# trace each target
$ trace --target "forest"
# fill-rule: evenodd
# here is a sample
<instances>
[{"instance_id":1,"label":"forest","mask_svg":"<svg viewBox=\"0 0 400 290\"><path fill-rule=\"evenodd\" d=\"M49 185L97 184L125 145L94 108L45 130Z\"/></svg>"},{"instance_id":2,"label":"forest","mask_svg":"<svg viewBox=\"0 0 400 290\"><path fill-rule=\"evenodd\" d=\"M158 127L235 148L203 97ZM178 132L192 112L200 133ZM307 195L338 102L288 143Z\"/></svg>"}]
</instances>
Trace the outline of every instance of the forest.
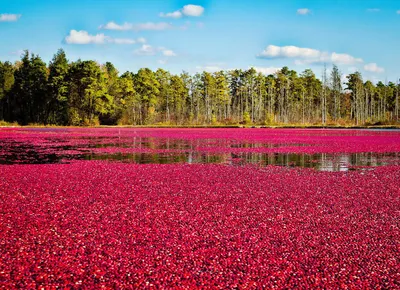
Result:
<instances>
[{"instance_id":1,"label":"forest","mask_svg":"<svg viewBox=\"0 0 400 290\"><path fill-rule=\"evenodd\" d=\"M364 125L397 124L399 120L399 82L379 82L375 84L370 81L364 82L360 71L349 74L344 82L339 68L335 65L328 69L324 65L319 79L312 70L307 69L299 74L286 66L272 75L259 74L255 69L196 73L192 75L186 72L176 75L162 69L155 71L145 68L139 69L136 73L127 71L121 74L111 62L100 64L92 60L69 61L64 51L60 48L48 65L37 55L25 51L20 60L14 63L0 61L0 119L9 122L17 122L22 125L32 124L85 126L102 125L234 125L240 124L251 125L273 125L292 124L315 125Z\"/></svg>"}]
</instances>

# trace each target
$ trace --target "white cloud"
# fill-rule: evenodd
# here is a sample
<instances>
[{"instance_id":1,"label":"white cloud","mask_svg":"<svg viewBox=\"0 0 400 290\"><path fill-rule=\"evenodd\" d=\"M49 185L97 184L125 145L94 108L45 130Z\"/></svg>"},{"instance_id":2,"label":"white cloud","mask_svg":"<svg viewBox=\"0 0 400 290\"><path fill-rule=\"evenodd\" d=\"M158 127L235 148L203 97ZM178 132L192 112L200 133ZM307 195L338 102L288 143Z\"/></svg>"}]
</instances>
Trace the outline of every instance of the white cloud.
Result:
<instances>
[{"instance_id":1,"label":"white cloud","mask_svg":"<svg viewBox=\"0 0 400 290\"><path fill-rule=\"evenodd\" d=\"M127 30L131 30L133 26L134 25L129 23L125 23L121 25L120 25L112 21L104 25L102 25L99 27L100 29L111 30L121 30L119 31Z\"/></svg>"},{"instance_id":2,"label":"white cloud","mask_svg":"<svg viewBox=\"0 0 400 290\"><path fill-rule=\"evenodd\" d=\"M14 22L18 20L21 16L22 15L16 14L0 14L0 22Z\"/></svg>"},{"instance_id":3,"label":"white cloud","mask_svg":"<svg viewBox=\"0 0 400 290\"><path fill-rule=\"evenodd\" d=\"M281 47L273 45L269 45L259 56L261 58L316 58L320 56L321 52L317 50L308 48L302 48L294 46L287 46Z\"/></svg>"},{"instance_id":4,"label":"white cloud","mask_svg":"<svg viewBox=\"0 0 400 290\"><path fill-rule=\"evenodd\" d=\"M164 56L173 57L178 55L174 52L174 51L166 49L165 49L163 50L162 51L162 52Z\"/></svg>"},{"instance_id":5,"label":"white cloud","mask_svg":"<svg viewBox=\"0 0 400 290\"><path fill-rule=\"evenodd\" d=\"M157 52L157 50L152 46L151 45L143 44L142 47L134 51L134 54L139 55L143 55L148 56L155 55Z\"/></svg>"},{"instance_id":6,"label":"white cloud","mask_svg":"<svg viewBox=\"0 0 400 290\"><path fill-rule=\"evenodd\" d=\"M368 11L366 12L375 13L380 12L380 9L378 8L371 8L366 10Z\"/></svg>"},{"instance_id":7,"label":"white cloud","mask_svg":"<svg viewBox=\"0 0 400 290\"><path fill-rule=\"evenodd\" d=\"M295 64L302 64L325 63L329 63L344 64L349 65L357 63L361 63L364 61L360 58L356 58L350 55L333 52L333 53L319 51L319 50L308 48L304 48L293 46L283 46L283 47L272 45L270 45L256 57L260 58L273 59L291 58L295 59Z\"/></svg>"},{"instance_id":8,"label":"white cloud","mask_svg":"<svg viewBox=\"0 0 400 290\"><path fill-rule=\"evenodd\" d=\"M133 26L133 30L164 30L172 28L172 25L168 23L164 22L155 23L151 22L146 22L148 23L143 23L137 24Z\"/></svg>"},{"instance_id":9,"label":"white cloud","mask_svg":"<svg viewBox=\"0 0 400 290\"><path fill-rule=\"evenodd\" d=\"M278 71L282 69L281 68L273 67L253 67L257 72L267 75L274 74Z\"/></svg>"},{"instance_id":10,"label":"white cloud","mask_svg":"<svg viewBox=\"0 0 400 290\"><path fill-rule=\"evenodd\" d=\"M167 57L174 57L178 55L173 51L168 49L167 49L164 47L154 47L150 45L146 44L143 44L140 48L134 51L134 55L149 56L156 55L160 53L164 56Z\"/></svg>"},{"instance_id":11,"label":"white cloud","mask_svg":"<svg viewBox=\"0 0 400 290\"><path fill-rule=\"evenodd\" d=\"M182 8L173 12L165 13L160 13L159 16L165 18L173 18L177 19L183 17L183 16L192 17L197 17L201 16L204 12L204 7L198 5L194 5L190 4L191 5L186 5Z\"/></svg>"},{"instance_id":12,"label":"white cloud","mask_svg":"<svg viewBox=\"0 0 400 290\"><path fill-rule=\"evenodd\" d=\"M311 10L307 8L300 8L302 9L298 9L297 12L298 15L306 15L311 14Z\"/></svg>"},{"instance_id":13,"label":"white cloud","mask_svg":"<svg viewBox=\"0 0 400 290\"><path fill-rule=\"evenodd\" d=\"M400 14L400 10L399 10L395 13Z\"/></svg>"},{"instance_id":14,"label":"white cloud","mask_svg":"<svg viewBox=\"0 0 400 290\"><path fill-rule=\"evenodd\" d=\"M107 41L117 44L134 44L138 43L138 41L133 39L129 39L121 38L111 39L111 38Z\"/></svg>"},{"instance_id":15,"label":"white cloud","mask_svg":"<svg viewBox=\"0 0 400 290\"><path fill-rule=\"evenodd\" d=\"M186 16L198 17L202 15L204 12L204 7L198 5L194 5L190 4L191 5L185 5L182 10L182 13Z\"/></svg>"},{"instance_id":16,"label":"white cloud","mask_svg":"<svg viewBox=\"0 0 400 290\"><path fill-rule=\"evenodd\" d=\"M147 41L143 38L138 38L137 40L133 39L123 38L114 38L107 36L103 34L90 35L87 31L81 31L71 30L69 34L65 39L66 44L103 44L107 43L122 44L129 44L144 43Z\"/></svg>"},{"instance_id":17,"label":"white cloud","mask_svg":"<svg viewBox=\"0 0 400 290\"><path fill-rule=\"evenodd\" d=\"M182 12L178 10L170 13L160 13L159 16L165 18L176 18L174 19L181 18L182 16Z\"/></svg>"},{"instance_id":18,"label":"white cloud","mask_svg":"<svg viewBox=\"0 0 400 290\"><path fill-rule=\"evenodd\" d=\"M69 34L65 39L66 43L69 44L102 44L106 42L107 41L107 37L103 34L90 35L87 31L83 31L71 30Z\"/></svg>"},{"instance_id":19,"label":"white cloud","mask_svg":"<svg viewBox=\"0 0 400 290\"><path fill-rule=\"evenodd\" d=\"M364 61L360 58L356 58L352 56L347 54L342 54L333 52L331 55L328 59L330 62L338 64L344 64L349 65L357 63L361 63Z\"/></svg>"},{"instance_id":20,"label":"white cloud","mask_svg":"<svg viewBox=\"0 0 400 290\"><path fill-rule=\"evenodd\" d=\"M164 22L159 22L157 23L151 22L134 24L125 22L124 24L120 25L112 21L108 23L99 27L100 29L111 30L117 30L121 31L132 30L136 31L147 30L165 30L170 29L173 27L171 24Z\"/></svg>"},{"instance_id":21,"label":"white cloud","mask_svg":"<svg viewBox=\"0 0 400 290\"><path fill-rule=\"evenodd\" d=\"M158 63L162 65L168 64L167 63L167 61L165 60L158 60Z\"/></svg>"},{"instance_id":22,"label":"white cloud","mask_svg":"<svg viewBox=\"0 0 400 290\"><path fill-rule=\"evenodd\" d=\"M385 71L384 68L380 67L375 63L369 63L364 66L364 70L366 71L378 73L383 73Z\"/></svg>"}]
</instances>

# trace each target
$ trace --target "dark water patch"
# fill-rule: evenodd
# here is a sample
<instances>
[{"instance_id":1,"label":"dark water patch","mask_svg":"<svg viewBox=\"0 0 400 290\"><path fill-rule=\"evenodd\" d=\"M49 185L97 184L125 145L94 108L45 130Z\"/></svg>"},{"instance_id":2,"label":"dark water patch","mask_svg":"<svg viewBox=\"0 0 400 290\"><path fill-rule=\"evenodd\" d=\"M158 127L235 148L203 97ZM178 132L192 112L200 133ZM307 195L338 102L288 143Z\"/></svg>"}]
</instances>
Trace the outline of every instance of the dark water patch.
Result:
<instances>
[{"instance_id":1,"label":"dark water patch","mask_svg":"<svg viewBox=\"0 0 400 290\"><path fill-rule=\"evenodd\" d=\"M322 171L345 171L354 169L356 167L372 167L386 165L400 165L400 153L358 153L334 154L276 153L256 153L252 152L242 153L209 153L194 151L180 151L164 153L163 152L105 153L93 153L90 148L107 148L102 145L98 147L91 147L57 146L51 147L51 149L43 150L39 147L25 144L19 144L19 146L15 146L4 154L4 147L0 149L3 153L0 156L0 164L37 164L68 163L73 160L103 160L123 162L128 162L140 164L151 164L186 163L192 164L197 163L216 163L236 166L240 166L248 164L257 164L262 166L273 165L277 166L294 167L314 168Z\"/></svg>"},{"instance_id":2,"label":"dark water patch","mask_svg":"<svg viewBox=\"0 0 400 290\"><path fill-rule=\"evenodd\" d=\"M372 167L386 165L400 165L400 153L339 153L332 154L320 153L316 154L296 153L271 153L253 152L263 148L272 149L290 147L309 147L314 145L299 143L287 143L250 142L244 141L220 139L181 139L114 135L100 136L76 136L72 138L64 138L58 134L48 134L54 136L46 136L40 139L20 140L6 139L0 140L0 164L38 164L67 163L73 160L104 160L142 164L195 163L215 163L239 166L250 164L257 164L262 166L273 165L277 166L313 168L324 171L344 171L356 169L362 167ZM248 149L252 152L240 152L240 149Z\"/></svg>"}]
</instances>

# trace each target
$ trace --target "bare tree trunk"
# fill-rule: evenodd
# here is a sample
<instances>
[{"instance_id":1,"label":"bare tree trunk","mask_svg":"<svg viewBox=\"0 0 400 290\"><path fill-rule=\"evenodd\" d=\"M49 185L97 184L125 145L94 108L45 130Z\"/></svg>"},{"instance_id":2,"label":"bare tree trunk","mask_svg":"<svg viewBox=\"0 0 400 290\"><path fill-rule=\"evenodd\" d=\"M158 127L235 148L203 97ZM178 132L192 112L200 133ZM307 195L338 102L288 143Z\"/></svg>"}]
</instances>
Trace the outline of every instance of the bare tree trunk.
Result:
<instances>
[{"instance_id":1,"label":"bare tree trunk","mask_svg":"<svg viewBox=\"0 0 400 290\"><path fill-rule=\"evenodd\" d=\"M326 103L326 92L327 82L326 69L326 65L325 63L322 78L322 91L321 102L321 106L322 124L325 125L326 123L327 118L326 113L326 108L327 110Z\"/></svg>"}]
</instances>

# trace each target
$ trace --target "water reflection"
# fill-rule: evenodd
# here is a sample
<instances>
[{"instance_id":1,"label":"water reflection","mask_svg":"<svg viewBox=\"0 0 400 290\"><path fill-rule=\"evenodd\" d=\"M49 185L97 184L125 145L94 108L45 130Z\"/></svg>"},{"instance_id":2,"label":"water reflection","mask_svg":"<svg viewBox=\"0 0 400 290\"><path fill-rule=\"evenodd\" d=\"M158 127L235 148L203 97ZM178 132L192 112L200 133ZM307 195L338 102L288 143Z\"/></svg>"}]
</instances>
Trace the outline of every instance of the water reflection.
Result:
<instances>
[{"instance_id":1,"label":"water reflection","mask_svg":"<svg viewBox=\"0 0 400 290\"><path fill-rule=\"evenodd\" d=\"M257 164L263 166L271 165L291 167L300 167L313 168L324 171L345 171L360 167L366 167L386 165L400 165L400 153L365 153L333 154L275 153L241 152L237 149L277 148L289 146L311 146L307 144L293 144L253 143L235 140L215 139L194 139L190 140L144 137L124 137L119 136L91 137L87 136L73 139L50 137L38 144L36 143L11 140L3 140L0 144L0 164L35 164L66 163L72 160L106 160L144 164L153 163L157 164L178 163L218 163L239 166L247 164ZM130 152L124 152L125 148ZM109 153L106 149L111 149Z\"/></svg>"}]
</instances>

